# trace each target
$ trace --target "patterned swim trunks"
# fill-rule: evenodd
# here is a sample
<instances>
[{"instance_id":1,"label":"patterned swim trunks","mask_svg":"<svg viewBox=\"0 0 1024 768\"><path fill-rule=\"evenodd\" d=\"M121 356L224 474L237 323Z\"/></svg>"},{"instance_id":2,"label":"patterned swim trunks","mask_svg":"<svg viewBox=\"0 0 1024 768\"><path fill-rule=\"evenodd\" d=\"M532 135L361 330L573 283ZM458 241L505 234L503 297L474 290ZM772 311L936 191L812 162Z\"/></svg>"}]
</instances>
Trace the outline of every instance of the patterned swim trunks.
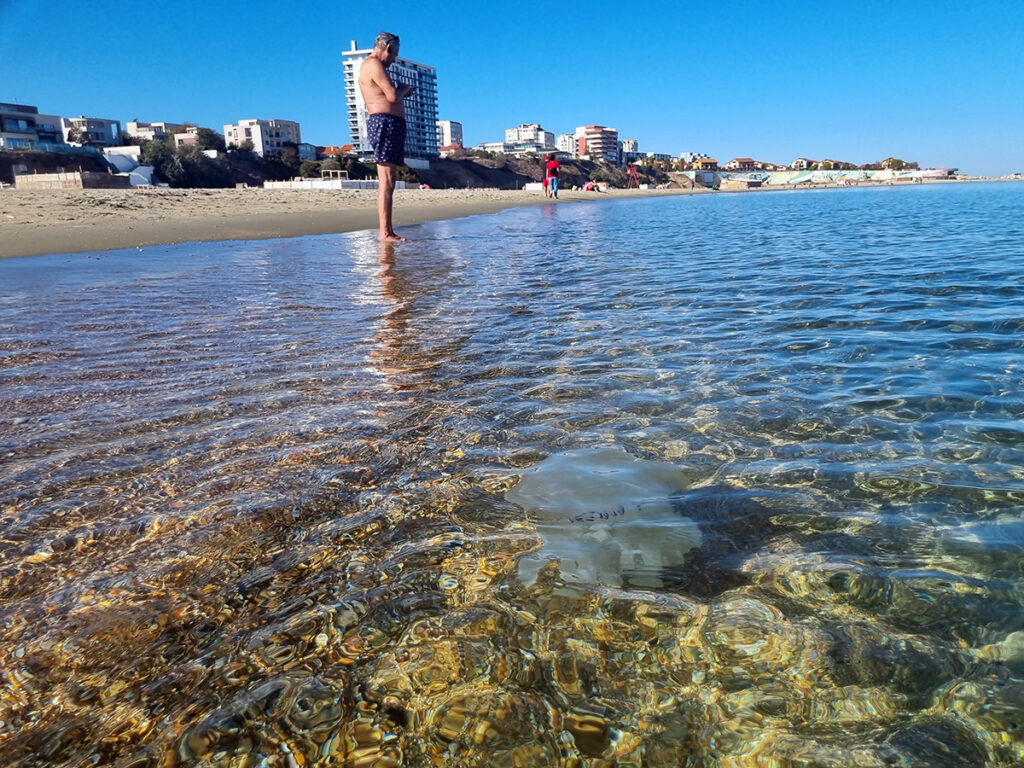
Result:
<instances>
[{"instance_id":1,"label":"patterned swim trunks","mask_svg":"<svg viewBox=\"0 0 1024 768\"><path fill-rule=\"evenodd\" d=\"M406 135L406 123L405 118L385 113L370 114L367 121L368 138L374 150L374 162L380 164L387 164L402 165L404 161L404 147Z\"/></svg>"}]
</instances>

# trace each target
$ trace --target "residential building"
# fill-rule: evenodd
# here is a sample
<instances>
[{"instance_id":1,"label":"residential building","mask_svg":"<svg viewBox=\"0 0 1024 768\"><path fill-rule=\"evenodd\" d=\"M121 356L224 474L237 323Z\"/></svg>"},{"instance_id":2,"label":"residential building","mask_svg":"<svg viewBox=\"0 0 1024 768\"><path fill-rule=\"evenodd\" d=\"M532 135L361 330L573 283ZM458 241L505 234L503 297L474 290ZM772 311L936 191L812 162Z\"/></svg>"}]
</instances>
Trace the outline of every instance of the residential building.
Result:
<instances>
[{"instance_id":1,"label":"residential building","mask_svg":"<svg viewBox=\"0 0 1024 768\"><path fill-rule=\"evenodd\" d=\"M709 171L718 170L717 160L715 158L703 157L696 157L692 162L693 170L702 170Z\"/></svg>"},{"instance_id":2,"label":"residential building","mask_svg":"<svg viewBox=\"0 0 1024 768\"><path fill-rule=\"evenodd\" d=\"M38 108L34 106L5 103L0 103L0 148L11 149L28 149L39 140L37 129Z\"/></svg>"},{"instance_id":3,"label":"residential building","mask_svg":"<svg viewBox=\"0 0 1024 768\"><path fill-rule=\"evenodd\" d=\"M83 116L68 118L61 118L61 126L64 141L68 141L73 130L80 136L84 132L88 134L88 143L97 146L115 146L123 144L120 121L100 118L91 118Z\"/></svg>"},{"instance_id":4,"label":"residential building","mask_svg":"<svg viewBox=\"0 0 1024 768\"><path fill-rule=\"evenodd\" d=\"M64 141L61 125L61 120L59 116L39 114L37 106L8 103L0 103L0 148L17 149L29 148L40 143L49 143L58 144Z\"/></svg>"},{"instance_id":5,"label":"residential building","mask_svg":"<svg viewBox=\"0 0 1024 768\"><path fill-rule=\"evenodd\" d=\"M475 149L486 152L510 154L512 151L512 146L504 142L485 142L476 146Z\"/></svg>"},{"instance_id":6,"label":"residential building","mask_svg":"<svg viewBox=\"0 0 1024 768\"><path fill-rule=\"evenodd\" d=\"M790 168L793 170L807 170L814 161L806 158L797 158L791 163Z\"/></svg>"},{"instance_id":7,"label":"residential building","mask_svg":"<svg viewBox=\"0 0 1024 768\"><path fill-rule=\"evenodd\" d=\"M536 145L542 150L555 150L554 136L552 132L546 131L538 124L519 124L517 128L505 129L505 142L513 145L528 144Z\"/></svg>"},{"instance_id":8,"label":"residential building","mask_svg":"<svg viewBox=\"0 0 1024 768\"><path fill-rule=\"evenodd\" d=\"M577 152L579 156L586 156L593 160L618 165L620 164L618 134L616 129L598 125L578 126L575 133L577 140Z\"/></svg>"},{"instance_id":9,"label":"residential building","mask_svg":"<svg viewBox=\"0 0 1024 768\"><path fill-rule=\"evenodd\" d=\"M765 171L782 171L786 170L786 166L776 164L769 162L755 161L755 169Z\"/></svg>"},{"instance_id":10,"label":"residential building","mask_svg":"<svg viewBox=\"0 0 1024 768\"><path fill-rule=\"evenodd\" d=\"M350 143L340 146L332 145L321 147L316 147L317 155L317 159L345 157L354 153L354 145Z\"/></svg>"},{"instance_id":11,"label":"residential building","mask_svg":"<svg viewBox=\"0 0 1024 768\"><path fill-rule=\"evenodd\" d=\"M561 134L557 136L555 144L558 151L567 155L572 158L577 157L577 140L575 134Z\"/></svg>"},{"instance_id":12,"label":"residential building","mask_svg":"<svg viewBox=\"0 0 1024 768\"><path fill-rule=\"evenodd\" d=\"M305 161L312 161L317 159L317 153L316 146L307 142L297 142L298 159Z\"/></svg>"},{"instance_id":13,"label":"residential building","mask_svg":"<svg viewBox=\"0 0 1024 768\"><path fill-rule=\"evenodd\" d=\"M635 139L622 139L622 151L625 153L639 153L639 142Z\"/></svg>"},{"instance_id":14,"label":"residential building","mask_svg":"<svg viewBox=\"0 0 1024 768\"><path fill-rule=\"evenodd\" d=\"M438 156L437 117L437 69L400 57L388 69L389 76L396 85L403 84L411 86L415 89L412 96L404 100L407 128L405 148L406 164L412 167L424 168L429 167L429 160ZM352 40L350 50L342 52L345 88L350 133L358 155L365 159L372 158L373 150L369 142L366 126L368 114L357 82L360 65L372 52L372 48L358 49L356 40Z\"/></svg>"},{"instance_id":15,"label":"residential building","mask_svg":"<svg viewBox=\"0 0 1024 768\"><path fill-rule=\"evenodd\" d=\"M698 159L710 157L707 153L686 152L682 152L680 155L680 160L687 164L691 165Z\"/></svg>"},{"instance_id":16,"label":"residential building","mask_svg":"<svg viewBox=\"0 0 1024 768\"><path fill-rule=\"evenodd\" d=\"M180 124L161 122L154 122L128 121L125 126L125 133L130 137L142 140L167 140L179 133L187 133L190 129L194 129L198 126L186 123Z\"/></svg>"},{"instance_id":17,"label":"residential building","mask_svg":"<svg viewBox=\"0 0 1024 768\"><path fill-rule=\"evenodd\" d=\"M238 125L224 124L225 143L228 147L239 146L246 141L252 141L253 151L260 156L280 156L285 143L291 143L297 145L301 143L301 130L298 122L276 119L247 119L239 121Z\"/></svg>"},{"instance_id":18,"label":"residential building","mask_svg":"<svg viewBox=\"0 0 1024 768\"><path fill-rule=\"evenodd\" d=\"M724 170L747 171L753 171L757 169L756 161L751 158L733 158L724 165Z\"/></svg>"},{"instance_id":19,"label":"residential building","mask_svg":"<svg viewBox=\"0 0 1024 768\"><path fill-rule=\"evenodd\" d=\"M439 147L443 147L463 144L463 126L460 122L449 120L438 120L436 124L437 126L437 141Z\"/></svg>"},{"instance_id":20,"label":"residential building","mask_svg":"<svg viewBox=\"0 0 1024 768\"><path fill-rule=\"evenodd\" d=\"M198 126L185 126L183 131L173 133L173 141L176 146L185 146L198 144Z\"/></svg>"},{"instance_id":21,"label":"residential building","mask_svg":"<svg viewBox=\"0 0 1024 768\"><path fill-rule=\"evenodd\" d=\"M643 157L659 162L669 163L674 162L675 158L670 154L666 153L646 152Z\"/></svg>"}]
</instances>

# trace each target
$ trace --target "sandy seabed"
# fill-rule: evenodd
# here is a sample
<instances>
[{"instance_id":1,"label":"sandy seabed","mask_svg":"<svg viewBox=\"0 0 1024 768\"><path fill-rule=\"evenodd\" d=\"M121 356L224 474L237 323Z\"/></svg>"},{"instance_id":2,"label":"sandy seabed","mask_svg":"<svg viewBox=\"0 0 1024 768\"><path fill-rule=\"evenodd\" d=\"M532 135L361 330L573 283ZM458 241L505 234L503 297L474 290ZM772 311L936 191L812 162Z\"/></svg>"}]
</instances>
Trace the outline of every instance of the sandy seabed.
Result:
<instances>
[{"instance_id":1,"label":"sandy seabed","mask_svg":"<svg viewBox=\"0 0 1024 768\"><path fill-rule=\"evenodd\" d=\"M0 258L130 248L194 241L265 239L377 229L376 190L273 190L251 189L128 190L0 191ZM631 197L691 194L691 190L614 190L604 193L562 191L558 201L547 201L541 192L491 189L466 189L458 190L396 190L394 219L396 228L428 221L491 213L519 206Z\"/></svg>"}]
</instances>

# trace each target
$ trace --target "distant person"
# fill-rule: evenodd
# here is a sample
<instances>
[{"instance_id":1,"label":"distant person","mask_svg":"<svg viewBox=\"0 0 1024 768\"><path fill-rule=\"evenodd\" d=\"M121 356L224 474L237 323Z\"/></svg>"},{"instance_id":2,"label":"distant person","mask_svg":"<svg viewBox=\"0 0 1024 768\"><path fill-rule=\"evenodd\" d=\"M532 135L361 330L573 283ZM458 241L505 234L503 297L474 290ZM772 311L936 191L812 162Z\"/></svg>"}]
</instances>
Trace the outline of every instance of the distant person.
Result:
<instances>
[{"instance_id":1,"label":"distant person","mask_svg":"<svg viewBox=\"0 0 1024 768\"><path fill-rule=\"evenodd\" d=\"M556 199L558 198L559 170L560 166L554 155L548 155L545 170L545 177L547 181L548 191L550 196Z\"/></svg>"},{"instance_id":2,"label":"distant person","mask_svg":"<svg viewBox=\"0 0 1024 768\"><path fill-rule=\"evenodd\" d=\"M367 131L378 172L378 192L379 240L397 242L406 240L394 232L392 221L394 191L396 183L396 166L404 164L404 147L406 135L406 125L403 101L414 93L414 87L404 84L394 85L386 70L398 57L400 41L398 36L388 32L380 32L376 39L373 51L363 62L359 72L358 83L368 114Z\"/></svg>"}]
</instances>

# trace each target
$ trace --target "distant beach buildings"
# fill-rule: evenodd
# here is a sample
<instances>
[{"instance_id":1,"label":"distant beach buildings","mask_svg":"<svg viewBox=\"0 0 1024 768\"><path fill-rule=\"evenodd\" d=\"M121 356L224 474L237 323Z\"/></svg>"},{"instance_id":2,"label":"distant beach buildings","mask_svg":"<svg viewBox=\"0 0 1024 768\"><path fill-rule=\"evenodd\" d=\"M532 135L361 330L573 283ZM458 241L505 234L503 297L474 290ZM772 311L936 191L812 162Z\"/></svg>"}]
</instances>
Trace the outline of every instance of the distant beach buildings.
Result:
<instances>
[{"instance_id":1,"label":"distant beach buildings","mask_svg":"<svg viewBox=\"0 0 1024 768\"><path fill-rule=\"evenodd\" d=\"M438 141L437 76L435 68L399 57L389 69L388 73L393 82L412 86L415 90L412 96L404 101L407 126L405 152L406 164L414 168L428 168L430 160L438 157ZM371 159L373 154L368 138L366 125L368 114L357 82L360 64L372 53L372 48L359 49L356 40L351 40L351 50L343 52L343 63L345 90L350 132L356 152L362 159Z\"/></svg>"}]
</instances>

